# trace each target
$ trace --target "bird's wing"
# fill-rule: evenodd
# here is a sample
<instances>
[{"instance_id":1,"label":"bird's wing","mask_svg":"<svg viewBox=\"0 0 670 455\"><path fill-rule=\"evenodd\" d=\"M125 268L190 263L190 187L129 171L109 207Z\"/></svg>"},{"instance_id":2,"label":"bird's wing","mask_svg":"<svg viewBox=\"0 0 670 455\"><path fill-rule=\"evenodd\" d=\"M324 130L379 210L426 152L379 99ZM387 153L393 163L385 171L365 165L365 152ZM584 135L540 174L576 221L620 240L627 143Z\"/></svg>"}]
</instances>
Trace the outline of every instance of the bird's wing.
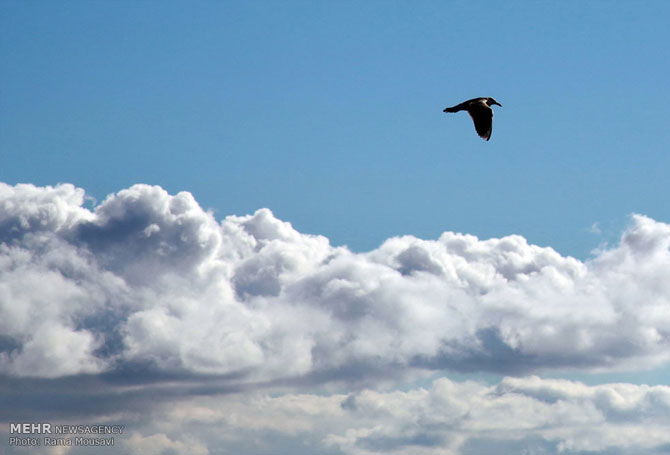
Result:
<instances>
[{"instance_id":1,"label":"bird's wing","mask_svg":"<svg viewBox=\"0 0 670 455\"><path fill-rule=\"evenodd\" d=\"M445 108L443 112L457 112L463 110L467 110L474 104L482 104L486 102L486 98L480 98L474 98L463 102L457 105L450 107Z\"/></svg>"},{"instance_id":2,"label":"bird's wing","mask_svg":"<svg viewBox=\"0 0 670 455\"><path fill-rule=\"evenodd\" d=\"M443 110L443 112L447 112L454 113L459 111L468 109L468 105L469 101L467 101L452 107L448 107Z\"/></svg>"},{"instance_id":3,"label":"bird's wing","mask_svg":"<svg viewBox=\"0 0 670 455\"><path fill-rule=\"evenodd\" d=\"M491 135L492 129L493 111L488 105L477 103L473 104L468 107L468 112L473 120L476 131L481 138L488 141Z\"/></svg>"}]
</instances>

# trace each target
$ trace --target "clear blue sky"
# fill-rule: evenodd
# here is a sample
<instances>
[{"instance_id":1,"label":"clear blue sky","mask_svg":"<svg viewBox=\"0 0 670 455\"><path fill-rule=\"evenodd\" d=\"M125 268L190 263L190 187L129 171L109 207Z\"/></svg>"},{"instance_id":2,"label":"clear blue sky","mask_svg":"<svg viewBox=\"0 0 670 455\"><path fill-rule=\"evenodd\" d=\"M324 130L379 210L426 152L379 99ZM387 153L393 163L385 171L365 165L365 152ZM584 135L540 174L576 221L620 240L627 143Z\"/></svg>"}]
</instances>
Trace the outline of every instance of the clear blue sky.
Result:
<instances>
[{"instance_id":1,"label":"clear blue sky","mask_svg":"<svg viewBox=\"0 0 670 455\"><path fill-rule=\"evenodd\" d=\"M98 199L138 182L161 185L171 193L189 190L203 207L214 209L218 217L248 213L265 206L303 232L326 235L334 245L346 244L358 251L372 249L391 235L410 234L429 239L449 230L471 233L484 238L515 233L581 259L602 242L616 240L632 211L666 221L670 219L668 180L670 136L667 120L670 60L667 2L154 2L39 2L3 1L0 9L0 182L46 184L70 181ZM445 115L441 109L474 96L493 96L504 105L496 110L491 142L478 139L467 114ZM595 222L602 233L589 232Z\"/></svg>"}]
</instances>

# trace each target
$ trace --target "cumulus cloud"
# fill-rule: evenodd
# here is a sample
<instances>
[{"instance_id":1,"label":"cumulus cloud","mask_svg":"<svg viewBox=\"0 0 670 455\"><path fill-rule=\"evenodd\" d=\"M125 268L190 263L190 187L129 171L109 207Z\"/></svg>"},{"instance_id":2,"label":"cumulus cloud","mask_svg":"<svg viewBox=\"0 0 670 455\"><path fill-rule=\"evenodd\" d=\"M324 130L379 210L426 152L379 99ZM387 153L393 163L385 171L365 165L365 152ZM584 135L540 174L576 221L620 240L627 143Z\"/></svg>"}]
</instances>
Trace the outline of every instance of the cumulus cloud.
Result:
<instances>
[{"instance_id":1,"label":"cumulus cloud","mask_svg":"<svg viewBox=\"0 0 670 455\"><path fill-rule=\"evenodd\" d=\"M411 371L448 369L523 375L560 367L587 371L637 368L667 362L670 345L670 225L637 214L618 244L585 262L558 254L554 249L531 245L521 236L482 240L470 235L447 232L434 241L409 236L392 238L373 251L358 254L330 244L326 237L302 234L264 208L245 216L230 216L220 221L199 206L189 192L170 195L160 187L137 185L111 195L91 211L83 207L84 191L67 184L50 187L0 185L0 372L8 376L53 378L81 374L110 373L132 367L159 372L230 377L243 382L304 381L325 383L339 379L367 384Z\"/></svg>"},{"instance_id":2,"label":"cumulus cloud","mask_svg":"<svg viewBox=\"0 0 670 455\"><path fill-rule=\"evenodd\" d=\"M117 449L130 454L233 453L470 455L495 452L503 454L668 453L669 387L625 384L587 385L526 375L558 370L595 371L640 369L667 363L670 350L670 225L636 214L618 244L583 261L531 244L519 235L487 240L449 231L432 241L409 236L390 238L372 252L358 253L331 245L326 237L302 234L267 210L218 220L187 193L171 195L157 186L137 185L111 195L91 210L84 207L85 191L68 184L51 187L0 184L0 391L2 421L107 422L124 424L129 431L118 439ZM498 373L509 376L493 385L437 379L424 389L406 383L445 371ZM60 448L55 453L78 455L86 448Z\"/></svg>"}]
</instances>

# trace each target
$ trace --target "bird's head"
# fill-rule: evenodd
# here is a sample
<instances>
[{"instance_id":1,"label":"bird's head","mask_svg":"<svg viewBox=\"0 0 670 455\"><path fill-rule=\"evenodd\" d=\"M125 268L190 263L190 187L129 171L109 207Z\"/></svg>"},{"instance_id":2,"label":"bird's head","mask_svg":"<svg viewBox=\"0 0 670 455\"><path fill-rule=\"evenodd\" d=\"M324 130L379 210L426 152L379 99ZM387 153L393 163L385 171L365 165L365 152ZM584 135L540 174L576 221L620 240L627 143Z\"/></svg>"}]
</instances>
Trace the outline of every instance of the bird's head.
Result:
<instances>
[{"instance_id":1,"label":"bird's head","mask_svg":"<svg viewBox=\"0 0 670 455\"><path fill-rule=\"evenodd\" d=\"M495 98L489 97L486 102L486 103L488 106L497 105L501 107L503 106L494 99Z\"/></svg>"}]
</instances>

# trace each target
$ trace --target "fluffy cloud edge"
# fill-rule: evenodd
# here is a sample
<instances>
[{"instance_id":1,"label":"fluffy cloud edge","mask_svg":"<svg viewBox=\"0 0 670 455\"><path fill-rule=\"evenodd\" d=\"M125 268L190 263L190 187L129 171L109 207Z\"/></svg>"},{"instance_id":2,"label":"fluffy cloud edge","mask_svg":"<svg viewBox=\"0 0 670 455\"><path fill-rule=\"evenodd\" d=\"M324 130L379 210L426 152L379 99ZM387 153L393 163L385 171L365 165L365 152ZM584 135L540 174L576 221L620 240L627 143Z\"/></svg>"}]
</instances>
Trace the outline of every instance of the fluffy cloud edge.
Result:
<instances>
[{"instance_id":1,"label":"fluffy cloud edge","mask_svg":"<svg viewBox=\"0 0 670 455\"><path fill-rule=\"evenodd\" d=\"M108 372L139 364L152 371L243 377L252 382L299 379L319 383L331 381L372 381L417 370L443 370L521 375L559 368L586 371L645 368L667 362L670 343L670 225L637 214L617 245L584 262L560 255L551 248L532 245L519 235L483 240L471 235L446 232L434 241L409 236L393 237L371 252L354 253L343 247L332 247L326 237L302 234L264 208L245 216L229 216L219 222L186 191L172 196L160 187L138 184L111 195L91 211L83 207L85 191L67 183L50 187L0 185L0 372L10 376L57 377Z\"/></svg>"}]
</instances>

